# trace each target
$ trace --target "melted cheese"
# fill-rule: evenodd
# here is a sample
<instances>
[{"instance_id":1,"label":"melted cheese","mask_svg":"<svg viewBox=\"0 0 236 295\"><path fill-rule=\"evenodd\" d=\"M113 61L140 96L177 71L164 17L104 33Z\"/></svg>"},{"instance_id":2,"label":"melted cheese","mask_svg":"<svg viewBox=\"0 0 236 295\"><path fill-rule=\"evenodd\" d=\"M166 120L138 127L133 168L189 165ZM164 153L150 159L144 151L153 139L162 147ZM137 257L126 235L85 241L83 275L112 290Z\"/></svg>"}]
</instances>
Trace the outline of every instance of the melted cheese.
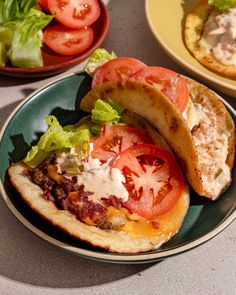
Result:
<instances>
[{"instance_id":1,"label":"melted cheese","mask_svg":"<svg viewBox=\"0 0 236 295\"><path fill-rule=\"evenodd\" d=\"M122 228L122 230L126 232L135 237L150 236L154 236L158 235L158 229L155 229L150 221L146 220L147 221L127 221L127 222Z\"/></svg>"},{"instance_id":2,"label":"melted cheese","mask_svg":"<svg viewBox=\"0 0 236 295\"><path fill-rule=\"evenodd\" d=\"M144 237L162 236L164 240L171 237L178 232L180 226L182 222L183 216L183 212L185 212L186 205L183 199L184 198L180 198L178 202L174 208L167 213L157 218L152 220L148 220L136 214L130 214L127 209L123 208L121 209L117 209L113 207L108 208L109 215L108 220L112 221L115 220L123 220L123 226L121 222L121 225L116 229L126 232L130 235L134 237L141 237L146 236ZM158 226L156 227L152 224L157 224Z\"/></svg>"},{"instance_id":3,"label":"melted cheese","mask_svg":"<svg viewBox=\"0 0 236 295\"><path fill-rule=\"evenodd\" d=\"M48 164L47 165L47 169L49 177L56 181L58 183L60 183L61 176L57 173L57 169L54 165Z\"/></svg>"}]
</instances>

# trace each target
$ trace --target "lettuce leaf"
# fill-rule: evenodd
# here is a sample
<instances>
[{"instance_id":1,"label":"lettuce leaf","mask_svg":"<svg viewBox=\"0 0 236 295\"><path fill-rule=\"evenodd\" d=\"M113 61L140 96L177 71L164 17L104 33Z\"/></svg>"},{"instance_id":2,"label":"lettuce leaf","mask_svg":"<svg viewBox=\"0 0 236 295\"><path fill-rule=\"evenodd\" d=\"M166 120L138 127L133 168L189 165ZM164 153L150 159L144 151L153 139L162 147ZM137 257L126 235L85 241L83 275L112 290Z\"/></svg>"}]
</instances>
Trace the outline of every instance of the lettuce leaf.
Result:
<instances>
[{"instance_id":1,"label":"lettuce leaf","mask_svg":"<svg viewBox=\"0 0 236 295\"><path fill-rule=\"evenodd\" d=\"M42 30L53 18L53 16L45 14L37 10L32 8L25 16L23 20L16 22L16 27L14 31L10 48L8 52L8 56L13 66L22 67L38 67L43 66L43 62L41 50L42 42Z\"/></svg>"},{"instance_id":2,"label":"lettuce leaf","mask_svg":"<svg viewBox=\"0 0 236 295\"><path fill-rule=\"evenodd\" d=\"M209 5L212 5L216 7L221 11L223 12L229 10L231 8L236 7L236 0L208 0Z\"/></svg>"},{"instance_id":3,"label":"lettuce leaf","mask_svg":"<svg viewBox=\"0 0 236 295\"><path fill-rule=\"evenodd\" d=\"M6 47L4 43L0 41L0 66L4 66L7 60L7 51Z\"/></svg>"},{"instance_id":4,"label":"lettuce leaf","mask_svg":"<svg viewBox=\"0 0 236 295\"><path fill-rule=\"evenodd\" d=\"M45 121L49 126L48 130L42 135L37 145L33 146L26 156L23 161L29 166L33 168L37 167L41 162L49 156L52 151L63 149L76 149L78 157L83 157L89 153L89 142L91 135L88 125L84 125L77 127L72 125L68 126L62 127L55 116L50 115L45 118Z\"/></svg>"},{"instance_id":5,"label":"lettuce leaf","mask_svg":"<svg viewBox=\"0 0 236 295\"><path fill-rule=\"evenodd\" d=\"M19 17L20 10L19 7L19 1L17 0L1 0L0 3L0 24L10 21Z\"/></svg>"},{"instance_id":6,"label":"lettuce leaf","mask_svg":"<svg viewBox=\"0 0 236 295\"><path fill-rule=\"evenodd\" d=\"M26 157L23 160L29 167L34 168L35 168L48 157L49 154L46 152L42 150L40 150L38 146L33 146L29 152L28 152Z\"/></svg>"},{"instance_id":7,"label":"lettuce leaf","mask_svg":"<svg viewBox=\"0 0 236 295\"><path fill-rule=\"evenodd\" d=\"M53 15L46 15L42 12L32 7L39 6L38 5L36 0L0 0L0 39L1 43L0 54L0 64L4 66L7 60L9 58L13 66L22 67L38 67L43 66L43 62L41 50L42 44L42 29L53 19Z\"/></svg>"},{"instance_id":8,"label":"lettuce leaf","mask_svg":"<svg viewBox=\"0 0 236 295\"><path fill-rule=\"evenodd\" d=\"M102 124L109 123L113 125L125 125L125 123L120 123L121 116L124 110L122 106L110 99L106 102L99 99L95 103L91 116L92 122L84 124L78 126L76 125L69 125L62 127L55 116L50 115L45 117L45 123L49 125L47 130L40 138L37 145L33 146L26 156L23 160L29 167L35 168L50 155L50 153L57 150L66 149L70 151L80 159L82 159L89 155L90 150L89 145L92 134L98 135Z\"/></svg>"},{"instance_id":9,"label":"lettuce leaf","mask_svg":"<svg viewBox=\"0 0 236 295\"><path fill-rule=\"evenodd\" d=\"M10 22L5 25L0 26L0 66L5 66L5 62L6 63L8 58L7 54L12 42L13 35L15 27L15 24Z\"/></svg>"},{"instance_id":10,"label":"lettuce leaf","mask_svg":"<svg viewBox=\"0 0 236 295\"><path fill-rule=\"evenodd\" d=\"M123 111L125 110L123 106L116 102L111 99L108 98L106 101L118 114L118 115L122 115Z\"/></svg>"},{"instance_id":11,"label":"lettuce leaf","mask_svg":"<svg viewBox=\"0 0 236 295\"><path fill-rule=\"evenodd\" d=\"M111 54L106 50L102 48L98 48L91 54L86 65L85 66L83 70L89 74L91 77L95 71L98 67L102 65L108 61L117 57L113 51Z\"/></svg>"},{"instance_id":12,"label":"lettuce leaf","mask_svg":"<svg viewBox=\"0 0 236 295\"><path fill-rule=\"evenodd\" d=\"M25 14L27 14L30 10L33 7L37 6L37 1L35 0L1 0L0 3L0 24L14 20L21 19L19 18L24 18Z\"/></svg>"},{"instance_id":13,"label":"lettuce leaf","mask_svg":"<svg viewBox=\"0 0 236 295\"><path fill-rule=\"evenodd\" d=\"M10 46L12 42L13 34L16 27L16 23L14 22L9 22L1 26L0 27L0 41L7 46L10 47Z\"/></svg>"},{"instance_id":14,"label":"lettuce leaf","mask_svg":"<svg viewBox=\"0 0 236 295\"><path fill-rule=\"evenodd\" d=\"M31 8L38 6L38 2L35 0L19 0L19 5L21 17L25 17L23 16L28 13L29 11L30 13Z\"/></svg>"},{"instance_id":15,"label":"lettuce leaf","mask_svg":"<svg viewBox=\"0 0 236 295\"><path fill-rule=\"evenodd\" d=\"M91 113L92 122L98 125L100 125L106 123L117 123L120 119L121 118L117 111L108 103L100 99L99 99L95 102L94 107Z\"/></svg>"}]
</instances>

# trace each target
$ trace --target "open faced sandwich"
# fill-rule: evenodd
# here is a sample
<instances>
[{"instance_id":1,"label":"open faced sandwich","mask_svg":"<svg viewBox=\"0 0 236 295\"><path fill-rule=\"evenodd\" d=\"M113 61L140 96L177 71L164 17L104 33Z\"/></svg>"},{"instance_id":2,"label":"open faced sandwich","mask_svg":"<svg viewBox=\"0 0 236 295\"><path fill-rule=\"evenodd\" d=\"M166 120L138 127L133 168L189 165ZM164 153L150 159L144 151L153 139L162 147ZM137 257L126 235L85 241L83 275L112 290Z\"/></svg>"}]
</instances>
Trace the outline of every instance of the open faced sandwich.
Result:
<instances>
[{"instance_id":1,"label":"open faced sandwich","mask_svg":"<svg viewBox=\"0 0 236 295\"><path fill-rule=\"evenodd\" d=\"M186 46L193 56L202 64L212 70L222 75L227 76L232 78L236 78L236 1L220 0L200 0L187 15L185 21L184 37Z\"/></svg>"},{"instance_id":2,"label":"open faced sandwich","mask_svg":"<svg viewBox=\"0 0 236 295\"><path fill-rule=\"evenodd\" d=\"M134 58L116 57L97 51L90 59L85 69L93 76L92 88L82 100L79 107L89 115L76 124L62 127L54 116L48 116L45 121L50 125L47 131L39 140L38 144L31 149L23 161L12 165L8 171L12 183L31 208L54 225L76 238L113 252L124 253L135 253L148 251L160 247L179 231L189 206L189 184L198 194L214 200L230 185L234 156L234 138L235 134L233 121L224 106L213 92L196 82L185 78L174 72L160 67L149 67Z\"/></svg>"}]
</instances>

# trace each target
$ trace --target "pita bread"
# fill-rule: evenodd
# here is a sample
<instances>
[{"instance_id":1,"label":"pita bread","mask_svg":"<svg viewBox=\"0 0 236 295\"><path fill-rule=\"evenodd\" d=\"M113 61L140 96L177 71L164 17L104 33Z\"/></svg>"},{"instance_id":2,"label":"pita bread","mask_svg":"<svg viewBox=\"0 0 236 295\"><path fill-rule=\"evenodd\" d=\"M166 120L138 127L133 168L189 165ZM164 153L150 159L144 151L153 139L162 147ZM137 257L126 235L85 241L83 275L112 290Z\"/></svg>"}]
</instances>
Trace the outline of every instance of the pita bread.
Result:
<instances>
[{"instance_id":1,"label":"pita bread","mask_svg":"<svg viewBox=\"0 0 236 295\"><path fill-rule=\"evenodd\" d=\"M49 222L75 238L85 241L95 246L106 249L112 252L123 253L136 253L149 251L158 248L164 243L171 239L178 231L181 226L189 206L189 192L187 186L185 191L181 196L175 207L169 212L161 216L157 219L161 229L156 230L156 235L136 236L124 231L110 230L105 230L95 226L88 225L75 218L77 217L67 210L58 209L54 202L43 199L43 192L39 186L30 181L27 175L27 166L22 163L15 163L8 170L8 172L11 182L15 187L26 203L36 212ZM129 114L129 119L131 119L131 123L130 125L144 131L152 138L155 143L164 147L169 148L164 139L158 134L156 130L149 125L146 121L133 114Z\"/></svg>"},{"instance_id":2,"label":"pita bread","mask_svg":"<svg viewBox=\"0 0 236 295\"><path fill-rule=\"evenodd\" d=\"M199 41L203 34L204 26L210 15L214 15L215 16L221 13L218 9L213 6L209 5L207 0L201 0L187 15L185 21L184 35L185 43L188 49L195 58L202 64L208 68L222 75L227 76L232 78L236 78L236 66L230 65L224 65L219 62L214 56L211 52L209 47L202 46Z\"/></svg>"},{"instance_id":3,"label":"pita bread","mask_svg":"<svg viewBox=\"0 0 236 295\"><path fill-rule=\"evenodd\" d=\"M225 183L219 187L218 191L213 193L209 191L208 187L209 183L205 183L203 179L205 163L200 163L200 154L197 149L193 139L193 135L189 129L186 122L167 97L162 94L159 90L149 85L128 81L120 82L106 82L100 87L92 89L81 101L81 109L89 113L97 99L111 99L116 101L121 104L124 108L141 116L149 122L153 126L158 129L159 133L163 136L178 157L181 163L187 179L192 188L200 195L214 200L218 198L219 196L231 182L231 178ZM220 137L226 130L228 135L227 163L232 171L234 156L234 149L235 133L234 124L232 119L223 105L215 93L211 91L202 85L192 80L188 80L188 86L190 90L192 100L201 104L218 118L212 127Z\"/></svg>"}]
</instances>

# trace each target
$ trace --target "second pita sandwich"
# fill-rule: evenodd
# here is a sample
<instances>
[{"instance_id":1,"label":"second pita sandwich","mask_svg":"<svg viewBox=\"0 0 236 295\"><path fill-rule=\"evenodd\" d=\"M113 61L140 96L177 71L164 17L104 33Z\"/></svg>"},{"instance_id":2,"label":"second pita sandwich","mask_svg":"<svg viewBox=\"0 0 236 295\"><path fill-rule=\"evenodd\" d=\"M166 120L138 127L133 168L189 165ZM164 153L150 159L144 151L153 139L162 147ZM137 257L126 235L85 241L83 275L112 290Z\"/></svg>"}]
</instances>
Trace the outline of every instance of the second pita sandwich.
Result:
<instances>
[{"instance_id":1,"label":"second pita sandwich","mask_svg":"<svg viewBox=\"0 0 236 295\"><path fill-rule=\"evenodd\" d=\"M128 110L140 115L156 128L166 140L178 157L188 181L191 186L199 195L204 196L215 201L230 184L232 179L231 173L234 161L235 147L235 129L233 121L230 115L223 104L215 93L196 81L187 79L187 84L190 95L189 106L186 114L182 114L166 96L157 89L147 84L130 81L106 82L100 86L93 89L84 97L81 103L81 109L88 112L93 108L94 104L97 99L111 99L119 103ZM192 121L193 114L195 116L194 125Z\"/></svg>"}]
</instances>

